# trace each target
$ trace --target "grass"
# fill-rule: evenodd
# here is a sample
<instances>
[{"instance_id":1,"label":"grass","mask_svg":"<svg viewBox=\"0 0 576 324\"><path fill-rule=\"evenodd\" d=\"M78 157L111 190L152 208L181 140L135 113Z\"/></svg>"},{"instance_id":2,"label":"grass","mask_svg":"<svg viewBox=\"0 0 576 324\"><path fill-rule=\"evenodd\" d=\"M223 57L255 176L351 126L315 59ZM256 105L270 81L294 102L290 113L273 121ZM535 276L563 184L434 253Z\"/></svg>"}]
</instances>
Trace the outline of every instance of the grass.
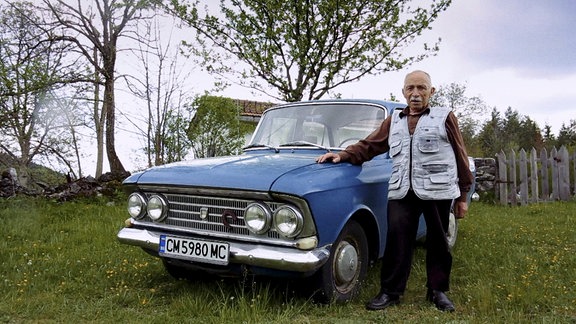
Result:
<instances>
[{"instance_id":1,"label":"grass","mask_svg":"<svg viewBox=\"0 0 576 324\"><path fill-rule=\"evenodd\" d=\"M347 304L317 305L297 293L293 283L264 279L216 279L188 281L176 280L167 275L159 261L136 248L117 243L115 236L127 215L123 203L109 205L102 202L72 202L61 204L29 198L0 199L0 287L2 294L0 305L0 322L11 323L91 322L98 323L374 323L382 322L431 323L461 322L470 323L576 323L576 202L558 202L510 208L477 203L471 207L468 217L460 223L459 240L455 249L451 296L458 308L454 314L441 313L424 300L425 266L423 248L417 249L412 273L402 304L380 312L365 311L364 305L378 290L378 266L371 268L361 296Z\"/></svg>"}]
</instances>

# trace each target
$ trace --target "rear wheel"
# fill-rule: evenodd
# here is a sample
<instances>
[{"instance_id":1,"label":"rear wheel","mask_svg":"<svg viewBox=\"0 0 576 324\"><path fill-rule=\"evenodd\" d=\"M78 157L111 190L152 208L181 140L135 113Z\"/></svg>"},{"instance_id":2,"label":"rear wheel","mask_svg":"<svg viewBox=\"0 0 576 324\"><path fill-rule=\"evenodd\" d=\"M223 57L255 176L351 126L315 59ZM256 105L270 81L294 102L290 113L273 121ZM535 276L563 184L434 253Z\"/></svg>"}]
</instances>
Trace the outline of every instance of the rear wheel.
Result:
<instances>
[{"instance_id":1,"label":"rear wheel","mask_svg":"<svg viewBox=\"0 0 576 324\"><path fill-rule=\"evenodd\" d=\"M340 302L347 301L351 299L359 292L362 281L365 279L368 266L368 244L364 230L356 221L350 221L344 228L336 241L332 247L330 256L327 262L312 278L315 289L314 300L321 303Z\"/></svg>"}]
</instances>

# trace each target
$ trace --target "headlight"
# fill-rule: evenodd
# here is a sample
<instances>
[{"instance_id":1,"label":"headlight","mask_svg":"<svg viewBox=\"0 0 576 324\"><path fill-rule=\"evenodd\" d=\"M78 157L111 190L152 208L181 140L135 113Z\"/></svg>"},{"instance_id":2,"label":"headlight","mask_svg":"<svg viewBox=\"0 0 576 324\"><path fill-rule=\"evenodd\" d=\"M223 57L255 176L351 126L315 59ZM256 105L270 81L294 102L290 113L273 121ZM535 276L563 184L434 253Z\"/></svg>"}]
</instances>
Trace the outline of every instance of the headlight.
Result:
<instances>
[{"instance_id":1,"label":"headlight","mask_svg":"<svg viewBox=\"0 0 576 324\"><path fill-rule=\"evenodd\" d=\"M244 214L244 220L246 225L249 230L256 234L262 234L266 232L270 228L271 220L271 213L267 206L259 203L252 203L246 207Z\"/></svg>"},{"instance_id":2,"label":"headlight","mask_svg":"<svg viewBox=\"0 0 576 324\"><path fill-rule=\"evenodd\" d=\"M146 209L146 201L144 197L140 194L138 193L133 193L129 196L128 201L128 211L131 217L135 219L139 219L143 218L145 214L144 212Z\"/></svg>"},{"instance_id":3,"label":"headlight","mask_svg":"<svg viewBox=\"0 0 576 324\"><path fill-rule=\"evenodd\" d=\"M147 212L149 217L154 221L159 222L163 220L167 216L168 206L166 200L162 197L158 195L154 195L149 198L147 206Z\"/></svg>"},{"instance_id":4,"label":"headlight","mask_svg":"<svg viewBox=\"0 0 576 324\"><path fill-rule=\"evenodd\" d=\"M303 224L303 217L301 213L295 208L288 205L284 205L279 208L275 211L273 216L274 220L274 225L277 232L281 235L287 237L293 237L299 234L302 228Z\"/></svg>"}]
</instances>

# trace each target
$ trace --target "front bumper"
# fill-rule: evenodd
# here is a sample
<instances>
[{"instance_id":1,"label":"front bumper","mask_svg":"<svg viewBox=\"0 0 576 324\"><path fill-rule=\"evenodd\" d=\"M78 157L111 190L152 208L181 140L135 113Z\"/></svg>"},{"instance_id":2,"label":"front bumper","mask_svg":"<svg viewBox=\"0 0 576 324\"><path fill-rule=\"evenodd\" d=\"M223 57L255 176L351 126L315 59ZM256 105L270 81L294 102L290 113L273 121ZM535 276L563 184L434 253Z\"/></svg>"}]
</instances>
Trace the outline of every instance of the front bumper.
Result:
<instances>
[{"instance_id":1,"label":"front bumper","mask_svg":"<svg viewBox=\"0 0 576 324\"><path fill-rule=\"evenodd\" d=\"M318 269L327 262L330 252L330 247L329 245L308 251L304 251L283 247L274 247L262 245L234 242L230 242L230 255L229 259L230 263L242 264L280 270L302 272L307 272L314 271ZM136 246L153 251L158 251L160 242L160 233L155 232L143 229L122 228L116 236L121 243Z\"/></svg>"}]
</instances>

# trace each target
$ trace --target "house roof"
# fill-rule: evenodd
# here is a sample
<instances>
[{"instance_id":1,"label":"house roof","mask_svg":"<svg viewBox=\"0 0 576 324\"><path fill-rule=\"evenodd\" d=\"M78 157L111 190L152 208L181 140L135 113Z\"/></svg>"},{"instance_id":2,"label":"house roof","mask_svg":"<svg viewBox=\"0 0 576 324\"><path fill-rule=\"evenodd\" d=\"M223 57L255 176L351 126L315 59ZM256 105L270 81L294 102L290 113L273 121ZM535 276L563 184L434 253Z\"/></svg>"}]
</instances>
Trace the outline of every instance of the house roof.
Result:
<instances>
[{"instance_id":1,"label":"house roof","mask_svg":"<svg viewBox=\"0 0 576 324\"><path fill-rule=\"evenodd\" d=\"M262 102L249 100L235 99L235 103L239 105L241 109L240 115L247 117L260 117L265 110L278 104L275 103L267 102Z\"/></svg>"}]
</instances>

